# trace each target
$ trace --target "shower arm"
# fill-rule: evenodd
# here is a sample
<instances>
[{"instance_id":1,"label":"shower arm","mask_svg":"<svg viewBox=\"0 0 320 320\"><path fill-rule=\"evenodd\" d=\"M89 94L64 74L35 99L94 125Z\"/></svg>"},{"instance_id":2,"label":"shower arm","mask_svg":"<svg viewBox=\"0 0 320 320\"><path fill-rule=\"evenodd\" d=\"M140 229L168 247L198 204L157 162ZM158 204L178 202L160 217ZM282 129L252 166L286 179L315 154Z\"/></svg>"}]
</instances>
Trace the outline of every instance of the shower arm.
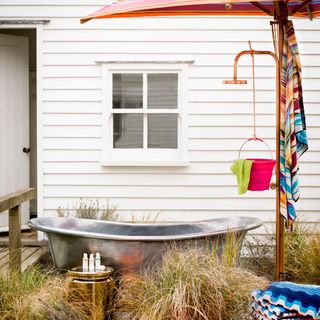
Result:
<instances>
[{"instance_id":1,"label":"shower arm","mask_svg":"<svg viewBox=\"0 0 320 320\"><path fill-rule=\"evenodd\" d=\"M284 229L284 218L281 214L280 209L280 104L281 84L280 80L281 76L281 62L278 58L276 54L270 51L250 50L245 50L237 54L234 61L233 80L224 80L223 83L226 84L246 84L248 80L238 80L237 75L238 61L242 55L268 55L274 58L276 69L276 167L276 182L270 185L271 188L276 190L276 272L275 279L280 280L284 274Z\"/></svg>"},{"instance_id":2,"label":"shower arm","mask_svg":"<svg viewBox=\"0 0 320 320\"><path fill-rule=\"evenodd\" d=\"M234 60L233 73L233 80L224 80L223 83L226 84L247 84L247 80L238 80L237 75L238 62L241 56L246 55L269 55L273 57L275 61L276 65L276 68L278 72L279 70L279 62L277 57L274 53L270 51L252 50L245 50L238 53ZM277 72L276 78L277 86L277 90L281 89L280 88L280 84L279 77L280 79L280 74L281 73ZM279 84L279 89L278 87Z\"/></svg>"}]
</instances>

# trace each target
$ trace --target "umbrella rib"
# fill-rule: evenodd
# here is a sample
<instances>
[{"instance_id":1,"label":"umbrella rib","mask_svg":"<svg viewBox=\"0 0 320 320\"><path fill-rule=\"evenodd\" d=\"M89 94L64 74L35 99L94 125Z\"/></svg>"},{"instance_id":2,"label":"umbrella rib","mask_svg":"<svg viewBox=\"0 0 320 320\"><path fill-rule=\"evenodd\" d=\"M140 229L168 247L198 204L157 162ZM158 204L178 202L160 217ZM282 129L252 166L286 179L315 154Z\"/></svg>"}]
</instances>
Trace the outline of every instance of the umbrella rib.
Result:
<instances>
[{"instance_id":1,"label":"umbrella rib","mask_svg":"<svg viewBox=\"0 0 320 320\"><path fill-rule=\"evenodd\" d=\"M306 7L309 19L312 21L313 20L313 16L309 6L309 3Z\"/></svg>"},{"instance_id":2,"label":"umbrella rib","mask_svg":"<svg viewBox=\"0 0 320 320\"><path fill-rule=\"evenodd\" d=\"M302 3L295 7L291 10L289 11L289 15L293 15L301 10L307 6L308 6L308 4L313 0L306 0L302 2Z\"/></svg>"},{"instance_id":3,"label":"umbrella rib","mask_svg":"<svg viewBox=\"0 0 320 320\"><path fill-rule=\"evenodd\" d=\"M271 16L273 16L272 10L271 12L268 8L267 8L260 4L261 3L251 1L250 3L255 6L259 9Z\"/></svg>"}]
</instances>

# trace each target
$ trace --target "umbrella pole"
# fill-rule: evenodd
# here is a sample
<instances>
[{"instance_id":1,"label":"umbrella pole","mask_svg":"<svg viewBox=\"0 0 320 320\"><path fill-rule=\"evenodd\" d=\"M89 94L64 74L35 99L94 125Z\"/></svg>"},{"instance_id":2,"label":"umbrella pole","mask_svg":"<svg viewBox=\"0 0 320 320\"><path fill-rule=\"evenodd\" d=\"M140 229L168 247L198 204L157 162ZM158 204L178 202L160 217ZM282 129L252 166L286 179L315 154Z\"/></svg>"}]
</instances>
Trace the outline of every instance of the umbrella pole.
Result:
<instances>
[{"instance_id":1,"label":"umbrella pole","mask_svg":"<svg viewBox=\"0 0 320 320\"><path fill-rule=\"evenodd\" d=\"M288 14L286 6L283 2L279 1L275 1L275 15L274 19L278 26L278 42L277 44L278 48L277 83L277 87L276 120L276 270L275 279L278 281L284 280L284 246L285 224L285 220L280 211L280 119L281 97L281 82L282 60L283 54L284 32L284 24L287 20Z\"/></svg>"},{"instance_id":2,"label":"umbrella pole","mask_svg":"<svg viewBox=\"0 0 320 320\"><path fill-rule=\"evenodd\" d=\"M276 116L276 271L275 278L277 281L281 280L281 276L284 272L284 219L280 211L280 116L281 94L281 79L282 59L282 55L281 51L280 46L283 42L283 33L280 27L280 23L279 21L278 46L278 50L279 54L278 61L277 91Z\"/></svg>"}]
</instances>

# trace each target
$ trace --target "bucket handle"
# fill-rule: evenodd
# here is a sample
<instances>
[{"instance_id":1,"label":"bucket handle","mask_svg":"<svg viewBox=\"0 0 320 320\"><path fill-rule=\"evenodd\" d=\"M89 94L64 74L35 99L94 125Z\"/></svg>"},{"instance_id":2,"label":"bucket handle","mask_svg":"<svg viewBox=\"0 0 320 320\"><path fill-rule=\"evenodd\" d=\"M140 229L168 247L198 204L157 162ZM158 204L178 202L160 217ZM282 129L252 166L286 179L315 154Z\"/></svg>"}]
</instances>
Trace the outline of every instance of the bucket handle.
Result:
<instances>
[{"instance_id":1,"label":"bucket handle","mask_svg":"<svg viewBox=\"0 0 320 320\"><path fill-rule=\"evenodd\" d=\"M259 141L265 144L269 151L272 159L273 161L273 155L271 150L269 146L263 139L257 137L253 137L248 139L241 145L239 152L238 153L238 159L240 159L240 155L243 148L245 144L246 144L251 141Z\"/></svg>"}]
</instances>

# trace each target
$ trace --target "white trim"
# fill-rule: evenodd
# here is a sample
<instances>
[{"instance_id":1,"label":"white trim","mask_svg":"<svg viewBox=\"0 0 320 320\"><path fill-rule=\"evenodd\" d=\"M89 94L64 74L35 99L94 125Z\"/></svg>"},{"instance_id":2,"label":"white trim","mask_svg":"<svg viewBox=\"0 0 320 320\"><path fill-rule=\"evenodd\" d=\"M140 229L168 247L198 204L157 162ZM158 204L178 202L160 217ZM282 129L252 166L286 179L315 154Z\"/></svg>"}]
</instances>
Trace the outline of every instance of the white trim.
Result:
<instances>
[{"instance_id":1,"label":"white trim","mask_svg":"<svg viewBox=\"0 0 320 320\"><path fill-rule=\"evenodd\" d=\"M147 109L143 108L141 109L113 109L111 113L114 114L155 114L179 114L179 110L177 109Z\"/></svg>"},{"instance_id":2,"label":"white trim","mask_svg":"<svg viewBox=\"0 0 320 320\"><path fill-rule=\"evenodd\" d=\"M107 63L99 62L103 65L101 65L103 93L102 104L102 130L103 134L102 141L102 158L100 164L105 166L186 166L189 164L187 146L188 139L187 134L187 115L188 111L187 102L187 93L188 95L187 81L188 63L160 63L136 62L132 64L128 62L119 63L111 62ZM112 107L112 73L142 73L144 86L143 89L143 108L124 110L120 109L114 110ZM147 109L147 83L146 78L148 73L173 73L178 74L178 102L177 109ZM178 114L178 149L147 149L147 113L167 114ZM122 114L125 113L143 114L144 127L144 134L143 149L119 149L115 150L113 147L113 119L112 114ZM130 154L130 160L127 159Z\"/></svg>"},{"instance_id":3,"label":"white trim","mask_svg":"<svg viewBox=\"0 0 320 320\"><path fill-rule=\"evenodd\" d=\"M170 65L168 64L177 65L185 64L189 65L194 63L195 62L194 60L170 61L157 61L153 60L147 61L148 60L142 61L134 61L136 60L128 61L110 61L96 60L95 63L100 64L117 64L122 66L125 65L140 64L138 65L144 64L148 64L148 65L152 64L161 65L159 64L163 64Z\"/></svg>"},{"instance_id":4,"label":"white trim","mask_svg":"<svg viewBox=\"0 0 320 320\"><path fill-rule=\"evenodd\" d=\"M105 166L117 166L121 167L128 166L151 166L149 167L156 166L177 167L184 167L189 166L190 162L190 161L186 160L166 161L167 160L159 161L139 161L111 160L102 160L104 161L100 161L100 165Z\"/></svg>"},{"instance_id":5,"label":"white trim","mask_svg":"<svg viewBox=\"0 0 320 320\"><path fill-rule=\"evenodd\" d=\"M146 149L147 147L147 143L148 137L147 139L148 129L147 115L148 97L148 89L147 74L145 71L143 74L143 113L144 111L143 118L143 149ZM138 112L141 110L137 109ZM113 114L115 111L116 110L113 110ZM136 110L131 110L134 111Z\"/></svg>"},{"instance_id":6,"label":"white trim","mask_svg":"<svg viewBox=\"0 0 320 320\"><path fill-rule=\"evenodd\" d=\"M36 50L37 56L36 60L37 70L37 186L36 190L37 194L37 213L38 217L44 216L44 197L43 174L44 174L43 165L43 106L42 108L43 100L42 94L43 90L43 23L35 24L19 24L1 24L0 29L36 29ZM44 236L43 232L38 232L38 239L43 241Z\"/></svg>"},{"instance_id":7,"label":"white trim","mask_svg":"<svg viewBox=\"0 0 320 320\"><path fill-rule=\"evenodd\" d=\"M37 206L38 204L37 213L38 217L44 216L44 181L43 177L44 173L43 162L43 156L44 152L43 143L44 145L43 138L44 134L43 133L43 95L43 24L37 26L37 37L36 41L37 49L37 62L36 60L37 68ZM38 231L38 240L44 240L44 233Z\"/></svg>"},{"instance_id":8,"label":"white trim","mask_svg":"<svg viewBox=\"0 0 320 320\"><path fill-rule=\"evenodd\" d=\"M181 99L180 103L178 105L180 109L179 108L179 113L183 120L183 121L179 122L181 123L181 131L180 142L182 147L181 150L182 153L181 156L182 159L187 159L188 157L188 147L187 149L188 143L188 94L189 90L188 85L188 71L189 65L184 64L182 67L180 86L181 94L179 94L179 99Z\"/></svg>"}]
</instances>

